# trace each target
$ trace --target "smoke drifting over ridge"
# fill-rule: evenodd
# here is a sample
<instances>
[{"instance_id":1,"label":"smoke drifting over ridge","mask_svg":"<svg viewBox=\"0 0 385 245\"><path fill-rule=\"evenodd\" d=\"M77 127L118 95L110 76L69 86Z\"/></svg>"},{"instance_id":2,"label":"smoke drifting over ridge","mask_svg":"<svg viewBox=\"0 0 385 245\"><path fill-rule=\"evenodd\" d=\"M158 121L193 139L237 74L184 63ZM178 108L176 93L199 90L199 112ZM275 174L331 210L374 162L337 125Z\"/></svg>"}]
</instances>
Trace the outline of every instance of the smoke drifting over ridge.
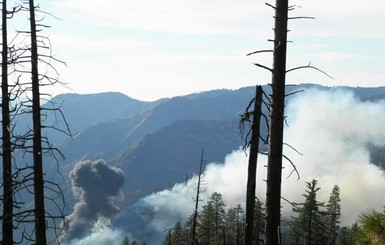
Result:
<instances>
[{"instance_id":1,"label":"smoke drifting over ridge","mask_svg":"<svg viewBox=\"0 0 385 245\"><path fill-rule=\"evenodd\" d=\"M124 184L123 170L117 168L108 166L103 160L98 160L93 162L87 161L78 162L70 173L70 177L74 194L79 198L79 202L76 203L74 207L73 213L66 217L63 233L59 239L62 244L66 244L73 239L80 238L93 232L100 227L107 226L110 218L119 213L118 207L113 203L120 195L120 189Z\"/></svg>"},{"instance_id":2,"label":"smoke drifting over ridge","mask_svg":"<svg viewBox=\"0 0 385 245\"><path fill-rule=\"evenodd\" d=\"M378 103L364 102L358 100L351 94L341 90L325 92L310 89L293 97L289 102L286 109L287 120L289 125L285 128L285 142L296 148L302 155L297 153L289 147L284 148L285 153L296 165L301 176L299 181L295 175L287 178L292 170L290 163L284 162L282 186L282 195L289 200L302 202L306 187L305 183L316 178L321 189L318 193L317 200L327 202L334 185L339 185L341 190L342 208L342 225L350 225L362 211L371 208L381 210L385 204L385 177L377 166L371 163L368 148L368 143L380 146L385 145L385 102ZM94 234L93 237L104 236L108 233L110 237L116 236L117 241L123 238L122 234L138 241L146 240L149 245L160 244L165 234L165 229L172 227L178 220L183 221L193 213L196 190L197 177L195 176L185 183L176 184L173 188L153 194L142 199L120 214L118 219L112 221L112 227L118 227L118 231L107 229ZM245 199L248 157L240 150L228 155L223 164L215 163L207 165L203 178L204 183L202 196L203 200L208 200L212 192L220 192L227 206L231 207L239 203L243 204ZM258 158L257 187L257 196L263 202L265 198L266 156L260 154ZM289 216L291 207L283 202L283 215Z\"/></svg>"},{"instance_id":3,"label":"smoke drifting over ridge","mask_svg":"<svg viewBox=\"0 0 385 245\"><path fill-rule=\"evenodd\" d=\"M303 201L306 186L305 182L317 179L321 189L318 193L318 200L327 202L334 185L339 185L341 192L342 215L341 220L343 225L349 225L356 221L357 216L363 211L369 208L381 210L385 204L385 177L379 168L370 162L370 155L367 147L368 143L380 146L385 145L385 102L378 103L362 102L349 93L341 90L327 92L310 89L293 97L287 105L286 113L289 125L285 129L285 142L296 148L302 155L297 153L289 147L285 147L284 152L296 165L301 177L298 181L295 175L287 178L292 170L290 163L284 162L282 189L282 195L289 200L299 202ZM128 232L132 231L132 235L141 239L146 239L148 235L158 233L158 239L163 238L165 229L171 227L178 220L184 220L193 213L197 176L184 183L175 185L172 189L162 191L144 198L123 215L128 219L133 218L146 220L147 232L136 233L133 227L125 227ZM212 192L219 192L223 194L224 200L228 207L245 202L248 157L240 150L227 156L224 164L208 164L203 179L206 191L202 194L202 198L207 200ZM257 197L264 202L265 196L265 186L267 157L259 154L257 176ZM291 212L291 206L283 202L283 214L288 216Z\"/></svg>"}]
</instances>

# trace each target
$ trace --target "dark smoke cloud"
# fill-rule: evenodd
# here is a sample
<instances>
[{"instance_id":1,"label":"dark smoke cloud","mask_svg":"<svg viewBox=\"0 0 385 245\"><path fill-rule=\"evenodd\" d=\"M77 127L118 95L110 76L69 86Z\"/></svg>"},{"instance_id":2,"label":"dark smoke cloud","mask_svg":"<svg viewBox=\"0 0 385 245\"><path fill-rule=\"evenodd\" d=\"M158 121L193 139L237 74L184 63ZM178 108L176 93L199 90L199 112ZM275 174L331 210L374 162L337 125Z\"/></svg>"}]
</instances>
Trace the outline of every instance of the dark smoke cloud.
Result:
<instances>
[{"instance_id":1,"label":"dark smoke cloud","mask_svg":"<svg viewBox=\"0 0 385 245\"><path fill-rule=\"evenodd\" d=\"M103 159L92 162L87 160L87 161L77 162L69 176L71 180L72 188L75 195L79 198L79 202L75 204L73 213L66 217L66 222L64 223L63 232L59 240L62 244L66 244L71 240L75 238L81 238L91 232L94 226L100 218L109 218L119 213L118 207L114 204L121 194L120 188L124 185L123 171L118 168L107 166Z\"/></svg>"}]
</instances>

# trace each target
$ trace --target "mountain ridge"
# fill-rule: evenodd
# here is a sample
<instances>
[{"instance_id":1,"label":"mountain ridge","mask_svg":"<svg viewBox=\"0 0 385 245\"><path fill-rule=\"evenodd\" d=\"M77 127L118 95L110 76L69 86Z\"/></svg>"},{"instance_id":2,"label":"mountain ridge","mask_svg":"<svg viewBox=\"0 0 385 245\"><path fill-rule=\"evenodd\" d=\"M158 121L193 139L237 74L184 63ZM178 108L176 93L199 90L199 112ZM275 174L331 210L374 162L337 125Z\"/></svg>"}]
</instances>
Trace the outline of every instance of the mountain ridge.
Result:
<instances>
[{"instance_id":1,"label":"mountain ridge","mask_svg":"<svg viewBox=\"0 0 385 245\"><path fill-rule=\"evenodd\" d=\"M98 117L87 118L88 124L84 122L78 122L85 125L73 139L68 139L60 144L59 148L68 158L61 164L66 165L65 175L69 172L75 162L84 159L95 160L102 158L114 166L120 167L126 172L127 184L133 186L123 187L126 192L135 193L139 190L145 193L155 189L160 189L184 180L186 176L194 173L193 168L188 168L179 162L185 161L191 163L199 164L198 159L201 148L205 146L207 154L216 150L212 141L204 141L203 137L216 139L217 147L226 149L208 161L221 161L230 152L238 149L244 143L240 135L236 121L253 98L255 91L255 87L245 87L234 90L221 89L164 99L153 102L139 102L119 93L101 94L97 103L110 103L106 98L112 98L113 105L111 110L101 110ZM361 100L382 100L385 96L385 87L372 88L332 87L310 84L303 84L296 86L288 86L287 94L308 89L350 91ZM163 180L155 183L140 183L144 177L155 179L159 172L152 175L142 169L155 168L165 164L162 160L180 164L173 173L169 172L170 176L169 180L165 177L166 173L162 173ZM161 154L167 155L173 149L170 145L180 148L184 155L167 156L163 158ZM222 146L220 141L225 142L224 138L219 139L221 135L226 135L235 143ZM200 130L206 132L200 141L191 136L191 132L198 134ZM81 116L71 115L73 121L76 117L78 120L89 115L86 110ZM65 109L71 113L71 107L78 106L74 100ZM88 104L100 95L95 94L90 98L85 95ZM214 131L212 125L216 123L217 127L223 127L223 131ZM187 146L184 141L195 142L194 148ZM266 94L270 93L269 86L265 84L264 89ZM186 138L179 137L172 129L173 128ZM132 112L127 114L124 110L131 108L132 105ZM152 142L160 142L156 146ZM83 95L77 95L79 100ZM88 107L82 105L83 110ZM116 101L114 95L119 97ZM150 156L145 159L144 155ZM267 130L265 125L263 131ZM97 105L92 108L99 108ZM151 156L156 160L151 160Z\"/></svg>"}]
</instances>

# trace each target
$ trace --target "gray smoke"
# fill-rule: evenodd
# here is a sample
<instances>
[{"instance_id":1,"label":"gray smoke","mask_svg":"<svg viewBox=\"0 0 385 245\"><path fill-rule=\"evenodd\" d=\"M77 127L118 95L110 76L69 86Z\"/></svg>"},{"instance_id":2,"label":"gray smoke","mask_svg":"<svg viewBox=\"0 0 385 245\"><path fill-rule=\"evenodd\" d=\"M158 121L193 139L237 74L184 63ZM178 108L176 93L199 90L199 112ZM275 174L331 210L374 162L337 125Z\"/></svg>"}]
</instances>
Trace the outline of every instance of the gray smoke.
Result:
<instances>
[{"instance_id":1,"label":"gray smoke","mask_svg":"<svg viewBox=\"0 0 385 245\"><path fill-rule=\"evenodd\" d=\"M108 225L109 218L119 213L119 209L115 204L116 200L120 197L121 193L120 189L124 184L123 170L117 168L108 166L103 159L92 162L87 160L76 163L69 176L71 180L72 188L73 192L79 200L74 206L74 209L72 213L66 217L63 228L63 232L59 239L62 244L66 244L73 239L80 238L88 235L93 232L96 226L100 226L104 224Z\"/></svg>"}]
</instances>

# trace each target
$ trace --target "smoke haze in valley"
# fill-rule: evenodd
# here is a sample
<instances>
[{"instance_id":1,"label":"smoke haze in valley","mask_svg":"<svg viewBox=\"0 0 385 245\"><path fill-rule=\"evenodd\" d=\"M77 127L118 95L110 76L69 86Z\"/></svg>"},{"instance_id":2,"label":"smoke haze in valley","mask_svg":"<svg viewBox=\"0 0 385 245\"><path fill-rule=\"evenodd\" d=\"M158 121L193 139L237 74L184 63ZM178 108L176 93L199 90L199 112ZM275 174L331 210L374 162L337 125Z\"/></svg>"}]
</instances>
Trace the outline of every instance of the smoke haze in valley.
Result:
<instances>
[{"instance_id":1,"label":"smoke haze in valley","mask_svg":"<svg viewBox=\"0 0 385 245\"><path fill-rule=\"evenodd\" d=\"M288 125L285 129L285 142L300 152L300 154L290 147L284 147L284 154L292 160L298 170L301 177L298 181L296 174L289 175L293 169L289 162L284 161L284 165L282 185L282 196L291 201L302 202L306 187L305 183L317 178L320 189L317 199L322 202L327 202L334 185L338 185L341 189L342 209L341 225L349 225L353 223L361 212L371 208L382 210L385 203L385 177L379 168L370 162L370 155L368 149L368 144L383 146L385 142L385 131L383 127L385 123L385 103L363 102L358 100L350 93L340 90L322 91L310 89L294 96L287 105L286 112ZM120 214L118 219L112 221L112 228L101 230L94 235L110 232L110 237L115 235L119 241L126 235L139 241L145 240L150 244L159 244L165 235L165 230L173 226L177 220L184 221L194 212L194 200L196 193L197 176L194 176L186 182L174 185L171 189L165 190L143 198ZM220 192L228 208L240 203L244 205L245 199L248 157L241 149L228 155L223 163L212 163L208 165L203 176L202 199L208 200L212 192ZM265 198L266 156L259 154L257 176L257 196L262 202ZM289 217L292 207L283 201L283 215Z\"/></svg>"}]
</instances>

